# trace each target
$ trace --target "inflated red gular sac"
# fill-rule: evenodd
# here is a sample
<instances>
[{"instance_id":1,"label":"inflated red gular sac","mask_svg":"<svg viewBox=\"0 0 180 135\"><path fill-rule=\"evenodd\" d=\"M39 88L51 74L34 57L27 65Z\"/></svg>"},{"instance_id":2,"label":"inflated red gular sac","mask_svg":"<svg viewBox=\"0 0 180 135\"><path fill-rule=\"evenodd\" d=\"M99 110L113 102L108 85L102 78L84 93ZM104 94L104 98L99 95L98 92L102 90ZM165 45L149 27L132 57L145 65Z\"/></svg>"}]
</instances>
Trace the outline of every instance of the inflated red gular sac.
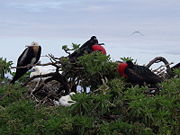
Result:
<instances>
[{"instance_id":1,"label":"inflated red gular sac","mask_svg":"<svg viewBox=\"0 0 180 135\"><path fill-rule=\"evenodd\" d=\"M120 63L118 65L118 71L121 77L122 76L123 77L128 78L127 74L125 74L125 70L128 66L128 64L124 62Z\"/></svg>"},{"instance_id":2,"label":"inflated red gular sac","mask_svg":"<svg viewBox=\"0 0 180 135\"><path fill-rule=\"evenodd\" d=\"M152 87L157 87L157 85L155 84L162 82L162 80L159 76L155 74L150 70L147 67L143 66L135 65L130 61L126 61L128 62L119 63L118 66L118 71L120 75L121 76L126 78L128 82L129 82L135 85L137 84L141 86L143 86L145 83L150 85Z\"/></svg>"},{"instance_id":3,"label":"inflated red gular sac","mask_svg":"<svg viewBox=\"0 0 180 135\"><path fill-rule=\"evenodd\" d=\"M106 55L106 51L104 47L100 44L96 44L92 46L92 51L95 52L93 51L98 51L105 55Z\"/></svg>"}]
</instances>

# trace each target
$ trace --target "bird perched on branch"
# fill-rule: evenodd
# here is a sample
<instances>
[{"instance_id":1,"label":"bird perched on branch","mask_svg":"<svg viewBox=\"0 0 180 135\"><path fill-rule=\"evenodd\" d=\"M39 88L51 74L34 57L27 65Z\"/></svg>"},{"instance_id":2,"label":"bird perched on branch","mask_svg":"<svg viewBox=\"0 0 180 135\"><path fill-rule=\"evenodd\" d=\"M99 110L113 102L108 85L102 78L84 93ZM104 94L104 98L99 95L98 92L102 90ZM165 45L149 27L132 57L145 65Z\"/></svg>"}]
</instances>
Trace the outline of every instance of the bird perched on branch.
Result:
<instances>
[{"instance_id":1,"label":"bird perched on branch","mask_svg":"<svg viewBox=\"0 0 180 135\"><path fill-rule=\"evenodd\" d=\"M79 57L84 55L86 53L90 53L94 51L99 51L103 53L104 54L106 54L106 49L105 51L104 47L100 46L103 44L99 44L97 38L94 36L93 36L89 39L91 40L86 41L79 49L68 56L70 60L74 61L75 60Z\"/></svg>"},{"instance_id":2,"label":"bird perched on branch","mask_svg":"<svg viewBox=\"0 0 180 135\"><path fill-rule=\"evenodd\" d=\"M147 84L148 84L152 87L157 87L156 84L162 82L162 80L159 76L155 74L150 70L147 67L136 65L133 64L132 61L126 61L128 62L120 63L119 63L118 67L118 71L120 75L128 79L126 80L131 83L137 85L135 84L140 84L138 85L143 86L145 82Z\"/></svg>"},{"instance_id":3,"label":"bird perched on branch","mask_svg":"<svg viewBox=\"0 0 180 135\"><path fill-rule=\"evenodd\" d=\"M32 42L32 44L25 49L18 59L17 63L17 67L15 75L10 83L14 84L16 80L17 80L25 74L28 70L32 68L32 65L37 63L39 61L41 54L41 46L38 46L40 45L36 42Z\"/></svg>"}]
</instances>

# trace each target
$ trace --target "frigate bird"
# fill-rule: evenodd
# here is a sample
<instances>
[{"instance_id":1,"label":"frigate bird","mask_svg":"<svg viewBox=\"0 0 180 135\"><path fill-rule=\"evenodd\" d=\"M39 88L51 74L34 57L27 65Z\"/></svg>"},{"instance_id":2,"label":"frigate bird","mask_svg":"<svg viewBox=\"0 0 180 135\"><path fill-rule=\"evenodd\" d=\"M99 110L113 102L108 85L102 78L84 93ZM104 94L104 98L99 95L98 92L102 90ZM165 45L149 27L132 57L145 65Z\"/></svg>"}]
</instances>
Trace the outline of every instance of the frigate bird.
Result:
<instances>
[{"instance_id":1,"label":"frigate bird","mask_svg":"<svg viewBox=\"0 0 180 135\"><path fill-rule=\"evenodd\" d=\"M17 67L15 75L10 83L14 84L16 80L17 80L24 75L27 71L33 67L32 65L37 63L39 61L41 54L41 46L36 42L31 42L33 43L29 46L27 46L27 47L19 57L17 61Z\"/></svg>"},{"instance_id":2,"label":"frigate bird","mask_svg":"<svg viewBox=\"0 0 180 135\"><path fill-rule=\"evenodd\" d=\"M75 61L78 57L82 56L86 53L90 53L94 51L99 51L103 53L104 54L106 54L106 52L104 48L105 47L100 46L103 44L99 44L97 39L96 36L93 36L89 39L91 40L86 41L79 49L68 56L70 60L71 61Z\"/></svg>"},{"instance_id":3,"label":"frigate bird","mask_svg":"<svg viewBox=\"0 0 180 135\"><path fill-rule=\"evenodd\" d=\"M157 87L156 84L162 82L162 80L158 75L154 74L151 70L144 66L135 65L131 62L133 61L126 61L128 62L119 63L118 67L118 71L120 75L126 78L128 82L129 82L136 85L136 84L140 84L138 85L143 86L145 82L147 84L148 84L153 87Z\"/></svg>"},{"instance_id":4,"label":"frigate bird","mask_svg":"<svg viewBox=\"0 0 180 135\"><path fill-rule=\"evenodd\" d=\"M137 31L132 32L130 36L137 35L144 36L144 34L143 34L139 31L135 30Z\"/></svg>"}]
</instances>

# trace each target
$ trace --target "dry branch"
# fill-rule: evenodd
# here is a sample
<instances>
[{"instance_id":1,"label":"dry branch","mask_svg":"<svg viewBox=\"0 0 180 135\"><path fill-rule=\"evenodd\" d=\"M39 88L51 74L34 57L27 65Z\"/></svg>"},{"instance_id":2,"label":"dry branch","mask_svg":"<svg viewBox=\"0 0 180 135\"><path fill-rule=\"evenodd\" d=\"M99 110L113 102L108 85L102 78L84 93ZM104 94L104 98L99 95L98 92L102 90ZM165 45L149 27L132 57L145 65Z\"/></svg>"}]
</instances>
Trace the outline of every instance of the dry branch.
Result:
<instances>
[{"instance_id":1,"label":"dry branch","mask_svg":"<svg viewBox=\"0 0 180 135\"><path fill-rule=\"evenodd\" d=\"M168 78L169 77L171 73L171 70L170 65L173 63L169 63L165 58L160 56L161 57L157 57L150 61L146 66L147 68L151 68L149 67L151 66L155 63L163 62L164 64L164 66L161 65L160 67L153 71L154 72L156 72L160 75L164 77L162 78ZM164 73L163 71L165 70L161 68L165 67L166 67L166 69Z\"/></svg>"},{"instance_id":2,"label":"dry branch","mask_svg":"<svg viewBox=\"0 0 180 135\"><path fill-rule=\"evenodd\" d=\"M161 57L157 57L150 61L146 66L148 68L150 68L151 65L155 63L164 62L164 63L166 66L167 70L170 70L170 66L168 65L170 65L168 61L163 57L159 56Z\"/></svg>"}]
</instances>

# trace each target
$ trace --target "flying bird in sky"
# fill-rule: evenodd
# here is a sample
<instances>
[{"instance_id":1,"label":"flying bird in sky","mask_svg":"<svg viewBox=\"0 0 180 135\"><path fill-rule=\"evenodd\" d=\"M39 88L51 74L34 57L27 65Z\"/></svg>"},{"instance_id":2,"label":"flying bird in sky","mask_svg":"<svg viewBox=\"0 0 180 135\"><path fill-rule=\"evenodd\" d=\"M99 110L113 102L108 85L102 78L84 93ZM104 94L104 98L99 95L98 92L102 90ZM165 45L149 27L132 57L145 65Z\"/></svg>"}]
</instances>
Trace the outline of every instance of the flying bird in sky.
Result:
<instances>
[{"instance_id":1,"label":"flying bird in sky","mask_svg":"<svg viewBox=\"0 0 180 135\"><path fill-rule=\"evenodd\" d=\"M28 70L32 68L32 65L37 63L39 61L41 54L41 46L36 42L31 42L33 43L29 46L27 46L27 47L19 57L17 63L17 67L29 66L30 67L21 68L17 68L16 71L15 75L10 83L14 84L16 80L17 80L25 74Z\"/></svg>"},{"instance_id":2,"label":"flying bird in sky","mask_svg":"<svg viewBox=\"0 0 180 135\"><path fill-rule=\"evenodd\" d=\"M144 34L143 34L139 31L135 30L137 31L132 32L130 35L130 36L137 35L144 36Z\"/></svg>"}]
</instances>

